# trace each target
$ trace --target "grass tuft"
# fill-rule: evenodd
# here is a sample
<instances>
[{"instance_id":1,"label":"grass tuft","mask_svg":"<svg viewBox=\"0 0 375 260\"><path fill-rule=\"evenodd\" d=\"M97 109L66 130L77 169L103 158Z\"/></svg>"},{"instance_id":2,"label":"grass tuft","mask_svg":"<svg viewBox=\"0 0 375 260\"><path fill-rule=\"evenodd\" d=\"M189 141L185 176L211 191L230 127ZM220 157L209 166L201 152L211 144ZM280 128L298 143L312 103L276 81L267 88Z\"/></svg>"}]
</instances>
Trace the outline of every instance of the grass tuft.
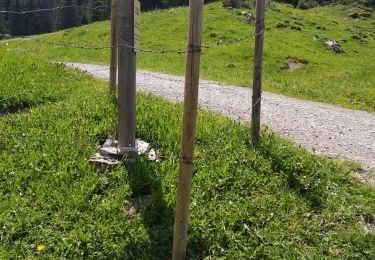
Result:
<instances>
[{"instance_id":1,"label":"grass tuft","mask_svg":"<svg viewBox=\"0 0 375 260\"><path fill-rule=\"evenodd\" d=\"M167 259L171 257L174 212L177 180L182 107L159 98L143 94L137 95L137 137L151 143L161 159L157 164L141 157L131 170L122 165L106 175L87 163L87 158L97 151L97 146L103 139L116 133L117 110L113 100L107 96L107 84L80 72L40 61L26 56L21 57L0 51L0 66L4 75L23 70L23 74L14 74L14 82L23 82L20 86L0 76L2 99L19 94L30 84L30 96L20 98L34 104L29 109L6 114L0 117L0 258L113 258L136 259ZM362 219L370 221L375 212L375 190L361 183L350 174L358 166L331 160L312 154L266 129L262 134L262 145L257 149L250 148L248 141L250 130L247 125L213 113L200 111L198 118L196 158L193 181L188 243L188 256L193 259L214 258L353 258L370 259L375 253L375 234L365 232ZM39 95L47 92L57 99L52 102L39 102ZM38 82L31 84L35 75L43 75ZM150 197L147 203L136 203ZM33 63L35 70L29 69ZM52 80L56 85L48 85Z\"/></svg>"}]
</instances>

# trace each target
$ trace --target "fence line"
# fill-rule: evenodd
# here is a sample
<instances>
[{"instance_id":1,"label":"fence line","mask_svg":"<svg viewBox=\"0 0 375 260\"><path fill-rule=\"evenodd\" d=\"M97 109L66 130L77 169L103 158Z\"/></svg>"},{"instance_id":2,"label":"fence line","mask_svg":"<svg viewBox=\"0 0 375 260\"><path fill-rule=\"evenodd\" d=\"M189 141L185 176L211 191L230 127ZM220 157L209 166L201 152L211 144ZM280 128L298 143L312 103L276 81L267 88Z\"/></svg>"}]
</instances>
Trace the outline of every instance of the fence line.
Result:
<instances>
[{"instance_id":1,"label":"fence line","mask_svg":"<svg viewBox=\"0 0 375 260\"><path fill-rule=\"evenodd\" d=\"M87 6L77 5L72 4L74 5L60 6L52 8L48 8L32 10L24 11L20 11L4 10L0 10L0 14L17 14L21 15L33 13L48 12L52 12L58 10L66 9L71 8L77 8L84 9L88 7ZM103 5L91 8L90 9L90 10L94 10L109 7L108 5Z\"/></svg>"},{"instance_id":2,"label":"fence line","mask_svg":"<svg viewBox=\"0 0 375 260\"><path fill-rule=\"evenodd\" d=\"M227 139L231 136L229 135L233 130L232 126L237 122L235 120L231 120L231 124L228 127L223 133L221 138L214 140L212 143L208 144L206 148L202 150L196 158L195 162L198 163L205 160L217 147L225 146ZM74 143L73 139L70 144L67 142L62 142L50 140L45 139L31 138L24 136L19 137L12 137L16 140L22 143L25 143L25 141L30 141L38 143L38 144L43 143L54 145L62 146L63 145L67 145L73 148L93 147L98 145L99 140L94 141L90 143ZM169 160L173 160L177 162L179 158L178 153L174 156L168 156L161 154L156 156L160 159ZM0 100L0 103L10 99L15 98L21 95L33 91L25 90L13 96ZM77 78L72 78L71 81L76 81L82 80L83 76ZM10 135L4 135L0 137L9 139ZM49 85L60 82L56 80L49 83ZM94 71L106 71L109 69L99 69ZM4 150L6 148L2 147L0 148ZM183 82L179 80L175 81Z\"/></svg>"},{"instance_id":3,"label":"fence line","mask_svg":"<svg viewBox=\"0 0 375 260\"><path fill-rule=\"evenodd\" d=\"M168 54L172 53L179 54L185 54L190 52L187 50L155 50L139 48L140 49L128 44L119 44L115 46L108 45L106 46L96 46L78 45L73 43L65 42L60 43L41 39L30 36L24 36L21 38L31 40L39 43L62 48L70 48L87 50L98 51L114 48L125 47L137 50L136 51L154 54ZM251 34L251 33L243 35L237 38L225 39L199 46L192 52L201 52L202 49L207 49L240 42L254 37L264 32L262 31L257 34ZM228 130L223 133L222 137L209 144L207 148L202 151L200 155L196 158L196 162L199 162L203 160L213 151L218 147L225 144L229 136L227 135L232 131L232 127L228 127ZM74 5L65 6L48 9L42 9L22 12L8 11L0 11L0 13L7 13L24 14L36 12L53 11L68 8L85 8L84 6ZM38 142L42 142L59 145L66 145L66 143L53 141L29 138L22 138L28 140ZM13 96L7 97L4 99L0 100L1 103L31 91L26 90ZM97 145L97 142L92 144L72 144L71 147L80 147ZM183 82L183 79L168 79L160 77L160 79L177 82ZM108 71L108 67L103 69L91 70L86 71L90 73L101 71ZM218 83L200 82L200 84L208 85ZM260 102L261 98L259 98L253 106L254 106ZM93 8L96 9L106 7L105 5ZM161 155L160 154L160 158L172 159ZM175 158L171 158L178 160L178 154ZM153 75L153 77L159 78L159 77ZM22 141L21 140L16 138L16 140ZM75 80L81 80L82 78Z\"/></svg>"},{"instance_id":4,"label":"fence line","mask_svg":"<svg viewBox=\"0 0 375 260\"><path fill-rule=\"evenodd\" d=\"M196 50L192 51L184 50L174 50L170 49L160 50L156 50L140 48L137 48L132 45L124 43L125 44L119 44L114 46L110 45L102 46L98 46L78 45L73 43L65 42L60 43L41 39L29 36L24 36L21 38L31 40L40 43L52 46L64 48L69 48L99 51L114 48L124 47L133 49L139 52L149 53L156 54L167 54L171 53L180 54L185 54L190 52L194 53L195 52L201 52L201 49L208 49L219 46L224 45L240 42L250 38L255 37L251 34L247 34L240 37L236 38L221 40L209 44L205 44L200 46L196 46Z\"/></svg>"}]
</instances>

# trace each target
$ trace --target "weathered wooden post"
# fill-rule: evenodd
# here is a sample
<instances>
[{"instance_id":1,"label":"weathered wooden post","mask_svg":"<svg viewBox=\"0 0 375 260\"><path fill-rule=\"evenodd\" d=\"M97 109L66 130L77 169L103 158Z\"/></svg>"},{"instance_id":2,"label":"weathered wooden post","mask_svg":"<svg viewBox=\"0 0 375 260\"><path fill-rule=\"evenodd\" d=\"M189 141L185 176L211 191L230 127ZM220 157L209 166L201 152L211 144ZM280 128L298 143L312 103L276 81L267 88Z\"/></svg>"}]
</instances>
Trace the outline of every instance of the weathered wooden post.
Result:
<instances>
[{"instance_id":1,"label":"weathered wooden post","mask_svg":"<svg viewBox=\"0 0 375 260\"><path fill-rule=\"evenodd\" d=\"M117 64L118 46L117 48L118 42L118 21L117 17L118 13L117 8L117 1L119 0L112 0L111 7L111 39L110 60L110 73L109 90L110 94L114 95L116 94L117 70Z\"/></svg>"},{"instance_id":2,"label":"weathered wooden post","mask_svg":"<svg viewBox=\"0 0 375 260\"><path fill-rule=\"evenodd\" d=\"M130 153L136 151L136 141L135 137L136 127L136 49L133 47L139 45L139 42L134 41L135 37L139 41L139 24L136 25L137 20L139 23L139 11L140 5L138 0L118 0L118 17L119 21L118 36L118 71L119 75L118 80L118 107L119 113L118 140L120 153Z\"/></svg>"},{"instance_id":3,"label":"weathered wooden post","mask_svg":"<svg viewBox=\"0 0 375 260\"><path fill-rule=\"evenodd\" d=\"M256 18L255 41L254 66L253 85L252 108L251 130L252 132L252 145L257 147L260 143L260 133L261 105L262 83L262 70L263 58L264 36L264 28L265 6L265 0L256 0Z\"/></svg>"},{"instance_id":4,"label":"weathered wooden post","mask_svg":"<svg viewBox=\"0 0 375 260\"><path fill-rule=\"evenodd\" d=\"M183 118L182 138L179 177L177 191L177 197L173 246L173 260L185 259L186 255L187 233L189 210L191 184L192 180L193 158L195 139L198 98L199 80L200 60L201 42L202 20L203 16L204 0L189 0L189 24L187 48L187 59L185 81L184 111Z\"/></svg>"}]
</instances>

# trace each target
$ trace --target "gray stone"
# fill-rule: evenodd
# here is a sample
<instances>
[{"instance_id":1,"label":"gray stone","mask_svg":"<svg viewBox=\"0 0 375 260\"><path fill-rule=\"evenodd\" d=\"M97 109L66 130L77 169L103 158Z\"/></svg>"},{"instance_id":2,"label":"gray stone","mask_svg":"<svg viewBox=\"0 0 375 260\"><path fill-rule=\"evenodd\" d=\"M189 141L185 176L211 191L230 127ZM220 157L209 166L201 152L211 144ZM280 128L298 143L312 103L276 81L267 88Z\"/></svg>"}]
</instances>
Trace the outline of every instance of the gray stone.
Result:
<instances>
[{"instance_id":1,"label":"gray stone","mask_svg":"<svg viewBox=\"0 0 375 260\"><path fill-rule=\"evenodd\" d=\"M150 144L142 140L138 139L136 141L137 151L138 149L138 155L142 155L146 154L149 150L150 148Z\"/></svg>"},{"instance_id":2,"label":"gray stone","mask_svg":"<svg viewBox=\"0 0 375 260\"><path fill-rule=\"evenodd\" d=\"M111 166L115 166L119 164L120 162L118 160L108 156L102 155L100 153L96 153L96 154L90 157L88 161L88 162L97 164L102 165Z\"/></svg>"},{"instance_id":3,"label":"gray stone","mask_svg":"<svg viewBox=\"0 0 375 260\"><path fill-rule=\"evenodd\" d=\"M351 14L350 12L349 17L353 19L357 19L361 17L360 16L359 13L355 12L352 13Z\"/></svg>"},{"instance_id":4,"label":"gray stone","mask_svg":"<svg viewBox=\"0 0 375 260\"><path fill-rule=\"evenodd\" d=\"M149 160L152 161L156 161L157 160L156 153L154 149L151 149L148 155Z\"/></svg>"},{"instance_id":5,"label":"gray stone","mask_svg":"<svg viewBox=\"0 0 375 260\"><path fill-rule=\"evenodd\" d=\"M245 19L246 23L250 23L255 22L256 17L252 13L248 14L250 13L246 14L245 15Z\"/></svg>"},{"instance_id":6,"label":"gray stone","mask_svg":"<svg viewBox=\"0 0 375 260\"><path fill-rule=\"evenodd\" d=\"M344 51L341 46L337 41L333 40L328 40L324 42L326 43L326 45L335 53L339 54L340 53L344 53Z\"/></svg>"}]
</instances>

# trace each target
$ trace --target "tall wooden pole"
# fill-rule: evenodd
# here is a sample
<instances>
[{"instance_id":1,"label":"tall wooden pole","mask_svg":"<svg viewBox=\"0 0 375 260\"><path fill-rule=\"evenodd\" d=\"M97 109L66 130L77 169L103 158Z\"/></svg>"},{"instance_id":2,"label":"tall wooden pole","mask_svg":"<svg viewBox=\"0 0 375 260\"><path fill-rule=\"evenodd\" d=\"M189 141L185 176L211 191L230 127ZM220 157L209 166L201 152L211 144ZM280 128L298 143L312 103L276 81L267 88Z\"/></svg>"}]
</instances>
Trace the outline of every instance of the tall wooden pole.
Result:
<instances>
[{"instance_id":1,"label":"tall wooden pole","mask_svg":"<svg viewBox=\"0 0 375 260\"><path fill-rule=\"evenodd\" d=\"M110 94L115 95L116 93L117 71L117 63L118 47L117 49L118 41L118 23L117 14L118 16L117 9L117 0L112 0L111 9L111 39L110 60L110 73L109 90Z\"/></svg>"},{"instance_id":2,"label":"tall wooden pole","mask_svg":"<svg viewBox=\"0 0 375 260\"><path fill-rule=\"evenodd\" d=\"M119 48L118 59L119 63L118 72L119 73L118 80L118 103L119 121L118 138L120 151L128 152L135 151L136 147L135 146L136 115L136 54L133 48L129 47L134 45L134 0L118 0L118 13L119 25L118 32Z\"/></svg>"},{"instance_id":3,"label":"tall wooden pole","mask_svg":"<svg viewBox=\"0 0 375 260\"><path fill-rule=\"evenodd\" d=\"M264 28L265 6L265 0L256 0L256 18L255 41L254 66L253 85L252 108L251 130L252 132L252 145L257 147L260 143L260 130L261 108L262 80L263 51L264 41Z\"/></svg>"},{"instance_id":4,"label":"tall wooden pole","mask_svg":"<svg viewBox=\"0 0 375 260\"><path fill-rule=\"evenodd\" d=\"M173 260L178 260L185 259L186 253L187 233L190 198L190 193L192 180L193 158L195 139L198 98L201 42L202 22L203 16L204 0L190 0L189 5L189 24L187 48L188 49L185 80L184 110L183 119L182 138L179 177L177 191L177 197L173 246Z\"/></svg>"}]
</instances>

